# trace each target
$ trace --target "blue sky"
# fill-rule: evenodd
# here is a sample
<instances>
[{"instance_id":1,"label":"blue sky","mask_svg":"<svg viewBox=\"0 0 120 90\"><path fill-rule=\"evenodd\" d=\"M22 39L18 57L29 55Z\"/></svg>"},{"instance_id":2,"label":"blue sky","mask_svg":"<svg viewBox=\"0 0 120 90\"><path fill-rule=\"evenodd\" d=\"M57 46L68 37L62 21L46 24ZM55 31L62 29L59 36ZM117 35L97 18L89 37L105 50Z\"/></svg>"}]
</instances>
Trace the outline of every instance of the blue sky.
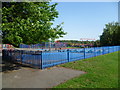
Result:
<instances>
[{"instance_id":1,"label":"blue sky","mask_svg":"<svg viewBox=\"0 0 120 90\"><path fill-rule=\"evenodd\" d=\"M61 24L59 23L64 22L63 29L66 33L67 31L67 35L66 35L62 38L57 39L59 40L80 40L80 38L92 38L99 39L99 37L102 33L105 26L105 24L110 23L108 22L118 21L118 3L116 2L57 2L58 4L56 8L58 10L59 14L59 18L55 19L54 25Z\"/></svg>"}]
</instances>

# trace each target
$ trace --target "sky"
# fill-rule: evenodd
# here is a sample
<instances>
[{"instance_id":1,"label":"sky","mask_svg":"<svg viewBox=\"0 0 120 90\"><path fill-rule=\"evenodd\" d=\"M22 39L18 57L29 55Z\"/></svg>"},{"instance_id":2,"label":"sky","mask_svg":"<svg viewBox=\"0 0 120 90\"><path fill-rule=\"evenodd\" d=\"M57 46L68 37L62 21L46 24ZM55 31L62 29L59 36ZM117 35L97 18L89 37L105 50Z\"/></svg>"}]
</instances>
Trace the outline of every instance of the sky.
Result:
<instances>
[{"instance_id":1,"label":"sky","mask_svg":"<svg viewBox=\"0 0 120 90\"><path fill-rule=\"evenodd\" d=\"M66 34L63 38L55 39L58 40L80 40L80 38L98 39L99 39L99 37L102 33L105 26L105 24L110 23L108 22L118 21L118 3L116 2L57 2L58 4L56 8L57 9L59 13L59 17L56 19L55 18L54 26L61 23L62 22L64 22L63 29L66 33L67 31L67 36ZM54 3L53 1L52 3Z\"/></svg>"}]
</instances>

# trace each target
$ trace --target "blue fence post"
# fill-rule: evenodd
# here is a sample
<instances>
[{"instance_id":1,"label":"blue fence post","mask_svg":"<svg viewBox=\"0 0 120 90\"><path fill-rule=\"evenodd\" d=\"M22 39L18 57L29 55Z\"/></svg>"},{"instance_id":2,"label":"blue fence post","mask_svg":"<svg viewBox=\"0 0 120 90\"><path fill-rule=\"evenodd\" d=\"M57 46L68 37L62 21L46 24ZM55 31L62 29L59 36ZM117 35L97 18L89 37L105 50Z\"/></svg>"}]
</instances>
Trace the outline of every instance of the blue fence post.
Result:
<instances>
[{"instance_id":1,"label":"blue fence post","mask_svg":"<svg viewBox=\"0 0 120 90\"><path fill-rule=\"evenodd\" d=\"M43 53L42 55L42 50L41 53L41 60L40 58L41 62L41 69L43 69L43 66L42 59L43 61L42 57Z\"/></svg>"},{"instance_id":2,"label":"blue fence post","mask_svg":"<svg viewBox=\"0 0 120 90\"><path fill-rule=\"evenodd\" d=\"M95 47L94 46L94 58L96 55L95 51L96 52Z\"/></svg>"},{"instance_id":3,"label":"blue fence post","mask_svg":"<svg viewBox=\"0 0 120 90\"><path fill-rule=\"evenodd\" d=\"M114 48L114 53L115 51L115 46L113 46Z\"/></svg>"},{"instance_id":4,"label":"blue fence post","mask_svg":"<svg viewBox=\"0 0 120 90\"><path fill-rule=\"evenodd\" d=\"M114 53L114 46L112 46L113 50Z\"/></svg>"},{"instance_id":5,"label":"blue fence post","mask_svg":"<svg viewBox=\"0 0 120 90\"><path fill-rule=\"evenodd\" d=\"M21 65L22 63L22 58L23 60L22 54L23 56L23 50L20 51L21 53L20 52L21 56Z\"/></svg>"},{"instance_id":6,"label":"blue fence post","mask_svg":"<svg viewBox=\"0 0 120 90\"><path fill-rule=\"evenodd\" d=\"M104 47L102 47L102 56L104 53Z\"/></svg>"},{"instance_id":7,"label":"blue fence post","mask_svg":"<svg viewBox=\"0 0 120 90\"><path fill-rule=\"evenodd\" d=\"M115 46L113 46L114 48L114 53L115 51Z\"/></svg>"},{"instance_id":8,"label":"blue fence post","mask_svg":"<svg viewBox=\"0 0 120 90\"><path fill-rule=\"evenodd\" d=\"M67 55L68 63L70 60L69 53L69 49L67 49Z\"/></svg>"},{"instance_id":9,"label":"blue fence post","mask_svg":"<svg viewBox=\"0 0 120 90\"><path fill-rule=\"evenodd\" d=\"M9 55L10 61L12 56L11 54L11 50L9 50Z\"/></svg>"},{"instance_id":10,"label":"blue fence post","mask_svg":"<svg viewBox=\"0 0 120 90\"><path fill-rule=\"evenodd\" d=\"M12 61L12 59L11 50L8 50L8 56L10 61Z\"/></svg>"},{"instance_id":11,"label":"blue fence post","mask_svg":"<svg viewBox=\"0 0 120 90\"><path fill-rule=\"evenodd\" d=\"M114 52L114 47L112 45L112 52Z\"/></svg>"},{"instance_id":12,"label":"blue fence post","mask_svg":"<svg viewBox=\"0 0 120 90\"><path fill-rule=\"evenodd\" d=\"M84 60L85 58L85 47L84 49Z\"/></svg>"},{"instance_id":13,"label":"blue fence post","mask_svg":"<svg viewBox=\"0 0 120 90\"><path fill-rule=\"evenodd\" d=\"M5 53L4 48L2 51L2 58L4 61Z\"/></svg>"},{"instance_id":14,"label":"blue fence post","mask_svg":"<svg viewBox=\"0 0 120 90\"><path fill-rule=\"evenodd\" d=\"M109 52L109 45L108 47L108 54Z\"/></svg>"}]
</instances>

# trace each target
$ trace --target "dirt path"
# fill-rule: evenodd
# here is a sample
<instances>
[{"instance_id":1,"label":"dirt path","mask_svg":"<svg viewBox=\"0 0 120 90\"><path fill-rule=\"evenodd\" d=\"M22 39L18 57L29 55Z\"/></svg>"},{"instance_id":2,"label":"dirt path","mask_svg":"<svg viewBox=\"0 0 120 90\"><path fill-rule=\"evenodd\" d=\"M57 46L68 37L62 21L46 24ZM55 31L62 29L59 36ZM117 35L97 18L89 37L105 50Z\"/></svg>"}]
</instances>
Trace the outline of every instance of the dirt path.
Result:
<instances>
[{"instance_id":1,"label":"dirt path","mask_svg":"<svg viewBox=\"0 0 120 90\"><path fill-rule=\"evenodd\" d=\"M66 81L67 80L71 79L72 78L80 75L85 73L86 72L74 70L61 67L51 67L53 68L41 70L39 69L23 68L19 70L13 71L12 71L5 73L2 72L2 88L50 88Z\"/></svg>"}]
</instances>

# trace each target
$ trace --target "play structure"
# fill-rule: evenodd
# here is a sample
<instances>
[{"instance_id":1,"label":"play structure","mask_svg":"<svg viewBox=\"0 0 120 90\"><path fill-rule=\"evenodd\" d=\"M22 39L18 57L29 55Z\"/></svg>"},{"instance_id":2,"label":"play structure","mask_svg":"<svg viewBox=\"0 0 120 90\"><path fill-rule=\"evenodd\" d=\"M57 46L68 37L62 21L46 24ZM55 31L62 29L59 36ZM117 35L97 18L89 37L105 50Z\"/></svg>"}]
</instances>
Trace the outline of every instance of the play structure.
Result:
<instances>
[{"instance_id":1,"label":"play structure","mask_svg":"<svg viewBox=\"0 0 120 90\"><path fill-rule=\"evenodd\" d=\"M13 48L13 45L9 44L0 44L0 48L4 48L2 49L7 48Z\"/></svg>"},{"instance_id":2,"label":"play structure","mask_svg":"<svg viewBox=\"0 0 120 90\"><path fill-rule=\"evenodd\" d=\"M27 44L21 44L20 43L19 48L32 48L37 49L35 48L40 49L53 50L63 49L66 48L82 48L89 47L93 47L93 43L87 43L85 44L81 42L82 43L78 42L66 42L56 41L54 42L44 42L37 44L25 45Z\"/></svg>"},{"instance_id":3,"label":"play structure","mask_svg":"<svg viewBox=\"0 0 120 90\"><path fill-rule=\"evenodd\" d=\"M64 48L62 47L67 47L67 44L66 43L56 42L43 42L39 44L30 44L32 45L21 44L20 43L19 48L32 48L36 49L34 48L40 49L44 49L48 50L49 48L49 50L53 49Z\"/></svg>"}]
</instances>

